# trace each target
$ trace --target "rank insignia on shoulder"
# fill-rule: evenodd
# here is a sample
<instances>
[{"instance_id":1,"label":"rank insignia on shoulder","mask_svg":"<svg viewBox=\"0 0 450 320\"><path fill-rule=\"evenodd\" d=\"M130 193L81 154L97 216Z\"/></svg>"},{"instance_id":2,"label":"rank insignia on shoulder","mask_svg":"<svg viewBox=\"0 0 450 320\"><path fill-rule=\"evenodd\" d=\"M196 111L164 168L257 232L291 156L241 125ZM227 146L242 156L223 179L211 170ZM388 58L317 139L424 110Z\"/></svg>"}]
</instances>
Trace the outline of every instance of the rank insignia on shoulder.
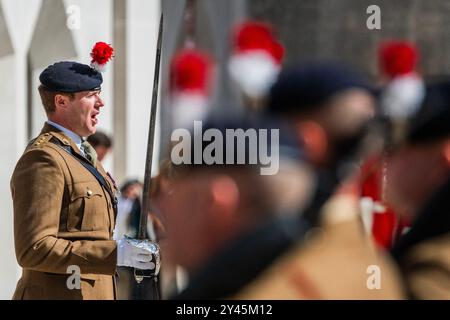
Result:
<instances>
[{"instance_id":1,"label":"rank insignia on shoulder","mask_svg":"<svg viewBox=\"0 0 450 320\"><path fill-rule=\"evenodd\" d=\"M45 145L49 140L49 135L45 134L43 134L30 142L31 145L32 143L34 147L40 147Z\"/></svg>"}]
</instances>

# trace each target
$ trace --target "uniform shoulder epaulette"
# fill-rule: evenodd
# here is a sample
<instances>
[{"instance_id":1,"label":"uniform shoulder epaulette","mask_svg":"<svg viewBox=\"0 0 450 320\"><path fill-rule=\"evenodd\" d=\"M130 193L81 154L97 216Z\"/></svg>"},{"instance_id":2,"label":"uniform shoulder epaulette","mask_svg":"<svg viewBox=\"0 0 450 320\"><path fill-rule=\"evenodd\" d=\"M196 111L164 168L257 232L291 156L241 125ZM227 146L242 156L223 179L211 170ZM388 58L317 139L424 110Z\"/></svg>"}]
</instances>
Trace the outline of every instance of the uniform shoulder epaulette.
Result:
<instances>
[{"instance_id":1,"label":"uniform shoulder epaulette","mask_svg":"<svg viewBox=\"0 0 450 320\"><path fill-rule=\"evenodd\" d=\"M45 133L43 134L42 134L35 139L30 142L30 147L36 148L38 147L42 148L44 146L49 142L52 137L53 136L49 133Z\"/></svg>"}]
</instances>

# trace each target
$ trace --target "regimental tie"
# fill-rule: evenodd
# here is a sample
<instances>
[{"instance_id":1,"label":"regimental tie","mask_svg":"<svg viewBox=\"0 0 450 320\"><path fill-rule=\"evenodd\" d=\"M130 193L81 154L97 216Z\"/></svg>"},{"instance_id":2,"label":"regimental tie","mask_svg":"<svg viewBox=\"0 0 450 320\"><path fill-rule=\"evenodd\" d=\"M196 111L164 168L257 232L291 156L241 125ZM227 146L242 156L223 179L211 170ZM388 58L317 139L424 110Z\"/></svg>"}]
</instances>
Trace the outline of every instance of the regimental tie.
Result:
<instances>
[{"instance_id":1,"label":"regimental tie","mask_svg":"<svg viewBox=\"0 0 450 320\"><path fill-rule=\"evenodd\" d=\"M84 140L81 145L81 150L84 154L87 159L92 163L94 167L96 166L97 156L97 154L95 150L92 146L87 140Z\"/></svg>"}]
</instances>

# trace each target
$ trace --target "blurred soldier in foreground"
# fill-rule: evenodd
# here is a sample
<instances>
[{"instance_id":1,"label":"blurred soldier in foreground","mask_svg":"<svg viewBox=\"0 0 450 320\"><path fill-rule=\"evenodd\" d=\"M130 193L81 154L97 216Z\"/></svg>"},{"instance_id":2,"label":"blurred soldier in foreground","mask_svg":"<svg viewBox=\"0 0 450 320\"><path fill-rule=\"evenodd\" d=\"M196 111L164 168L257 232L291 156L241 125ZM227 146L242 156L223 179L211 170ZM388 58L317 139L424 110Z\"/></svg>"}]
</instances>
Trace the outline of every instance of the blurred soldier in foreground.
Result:
<instances>
[{"instance_id":1,"label":"blurred soldier in foreground","mask_svg":"<svg viewBox=\"0 0 450 320\"><path fill-rule=\"evenodd\" d=\"M387 143L394 143L405 129L405 124L418 110L423 98L425 90L422 78L418 71L419 55L418 49L413 44L406 41L397 40L384 42L379 46L379 60L380 78L386 82L381 90L379 97L380 113L391 128L389 137ZM362 213L367 231L373 235L377 245L389 250L403 233L409 228L409 221L404 217L399 217L386 203L385 195L386 167L387 161L384 149L370 157L362 167L363 174L362 191Z\"/></svg>"},{"instance_id":2,"label":"blurred soldier in foreground","mask_svg":"<svg viewBox=\"0 0 450 320\"><path fill-rule=\"evenodd\" d=\"M420 110L411 123L406 140L389 155L387 171L387 200L400 215L408 215L413 222L411 228L399 241L393 249L393 254L400 266L406 283L410 297L417 299L450 299L450 146L450 79L427 86L425 99Z\"/></svg>"},{"instance_id":3,"label":"blurred soldier in foreground","mask_svg":"<svg viewBox=\"0 0 450 320\"><path fill-rule=\"evenodd\" d=\"M271 115L280 117L288 126L298 149L304 154L304 159L315 168L316 176L316 190L310 206L303 214L312 225L316 224L319 209L333 192L340 182L349 177L358 165L360 160L357 156L363 140L367 136L369 124L375 114L375 103L370 84L360 75L351 69L337 63L316 63L297 66L284 70L271 90L269 101L268 110Z\"/></svg>"},{"instance_id":4,"label":"blurred soldier in foreground","mask_svg":"<svg viewBox=\"0 0 450 320\"><path fill-rule=\"evenodd\" d=\"M224 159L240 157L238 152L245 152L246 164L216 164L207 165L203 160L201 164L187 164L173 165L174 176L170 184L170 190L159 205L165 221L167 244L167 253L172 263L180 265L186 269L189 274L189 286L177 297L185 299L220 298L238 290L242 284L239 278L245 275L249 266L246 262L250 259L259 259L258 247L257 239L252 236L257 226L265 222L273 213L264 178L259 171L260 165L248 163L250 146L248 141L244 146L236 142L233 148L216 149L216 154L222 155ZM251 129L244 122L206 123L204 130L211 128L225 135L226 129ZM207 148L204 144L198 148L203 152ZM199 147L192 145L192 159L194 159L194 148ZM192 141L198 140L194 135Z\"/></svg>"},{"instance_id":5,"label":"blurred soldier in foreground","mask_svg":"<svg viewBox=\"0 0 450 320\"><path fill-rule=\"evenodd\" d=\"M276 197L272 203L277 208L279 194L255 189L263 186L254 185L249 177L237 181L246 182L239 188L230 188L233 184L217 184L222 188L214 188L212 181L200 185L200 181L214 177L234 168L227 166L185 166L185 172L192 172L189 179L175 179L172 198L168 197L163 211L167 222L167 237L171 251L190 272L189 286L176 297L182 299L217 298L231 297L246 298L259 297L253 295L264 293L264 298L396 298L401 297L401 290L390 262L378 254L369 238L364 233L360 219L358 207L358 195L353 193L354 188L343 188L347 191L321 209L342 180L349 176L344 171L354 158L364 127L374 114L373 100L365 82L344 68L327 66L316 66L312 69L289 70L289 78L281 78L274 88L277 104L282 111L278 110L291 126L287 129L280 125L280 136L291 135L295 137L296 144L280 142L280 151L290 149L303 156L296 156L298 162L307 160L317 168L319 183L312 201L304 211L298 208L297 214L272 217L276 211L271 212L263 205L259 214L267 213L268 219L261 215L245 228L240 227L246 219L231 220L240 216L237 204L253 195L256 207L249 204L249 208L258 208L262 202ZM304 249L313 257L305 259L309 267L305 269L312 277L315 289L306 294L300 292L308 291L308 284L291 280L303 278L301 274L292 275L296 267L269 274L269 283L279 284L280 277L287 276L286 286L271 290L240 291L254 281L280 257L291 249L295 252ZM383 269L382 290L370 290L367 271L374 265ZM332 277L338 277L341 282L329 288ZM235 238L225 247L226 237L233 234ZM236 190L243 191L244 198L236 196ZM195 204L189 203L194 196L198 199ZM326 242L320 241L320 234L325 235ZM186 205L194 214L187 214ZM270 185L272 175L266 180ZM319 216L319 210L327 213ZM317 225L322 229L311 229ZM222 219L228 223L218 223Z\"/></svg>"},{"instance_id":6,"label":"blurred soldier in foreground","mask_svg":"<svg viewBox=\"0 0 450 320\"><path fill-rule=\"evenodd\" d=\"M398 275L394 265L388 257L377 251L374 244L364 231L360 215L357 165L361 145L369 123L375 112L374 101L368 84L361 76L342 66L334 64L312 64L312 65L289 69L282 73L278 81L273 88L269 107L272 112L281 115L291 126L296 135L298 143L304 150L306 158L314 165L317 171L317 186L316 193L310 205L300 216L309 226L295 246L287 252L255 281L234 297L238 299L398 299L403 297Z\"/></svg>"}]
</instances>

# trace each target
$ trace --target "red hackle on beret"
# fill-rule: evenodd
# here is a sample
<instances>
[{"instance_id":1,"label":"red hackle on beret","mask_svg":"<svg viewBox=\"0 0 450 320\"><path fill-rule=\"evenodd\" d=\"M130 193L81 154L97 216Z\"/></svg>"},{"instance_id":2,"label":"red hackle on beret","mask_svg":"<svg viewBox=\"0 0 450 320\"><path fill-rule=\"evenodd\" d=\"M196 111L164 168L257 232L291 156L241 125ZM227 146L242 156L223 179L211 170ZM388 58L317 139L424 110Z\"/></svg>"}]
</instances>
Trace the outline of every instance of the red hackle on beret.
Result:
<instances>
[{"instance_id":1,"label":"red hackle on beret","mask_svg":"<svg viewBox=\"0 0 450 320\"><path fill-rule=\"evenodd\" d=\"M183 49L177 53L171 61L170 76L170 82L172 91L190 91L207 95L209 88L209 84L211 80L211 71L213 63L212 59L205 53L196 49Z\"/></svg>"},{"instance_id":2,"label":"red hackle on beret","mask_svg":"<svg viewBox=\"0 0 450 320\"><path fill-rule=\"evenodd\" d=\"M114 56L114 49L108 44L104 42L97 42L94 46L90 54L92 58L91 63L91 67L92 67L97 70L97 71L102 72L104 68L108 61L110 61Z\"/></svg>"},{"instance_id":3,"label":"red hackle on beret","mask_svg":"<svg viewBox=\"0 0 450 320\"><path fill-rule=\"evenodd\" d=\"M272 26L266 23L258 21L246 21L234 27L232 42L235 54L243 53L254 50L261 50L266 51L279 65L282 62L285 51L284 47L277 41Z\"/></svg>"},{"instance_id":4,"label":"red hackle on beret","mask_svg":"<svg viewBox=\"0 0 450 320\"><path fill-rule=\"evenodd\" d=\"M414 72L419 58L419 54L417 49L413 44L406 41L389 41L381 44L379 52L380 71L390 77L394 77L403 75Z\"/></svg>"}]
</instances>

